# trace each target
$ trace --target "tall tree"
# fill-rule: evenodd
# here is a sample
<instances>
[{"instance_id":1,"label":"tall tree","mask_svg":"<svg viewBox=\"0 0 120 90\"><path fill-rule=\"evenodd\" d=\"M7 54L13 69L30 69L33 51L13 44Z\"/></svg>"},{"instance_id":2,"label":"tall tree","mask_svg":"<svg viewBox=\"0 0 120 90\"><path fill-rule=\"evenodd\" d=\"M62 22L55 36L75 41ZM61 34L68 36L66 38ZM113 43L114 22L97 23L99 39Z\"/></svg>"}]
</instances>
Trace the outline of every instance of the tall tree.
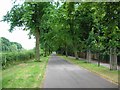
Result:
<instances>
[{"instance_id":1,"label":"tall tree","mask_svg":"<svg viewBox=\"0 0 120 90\"><path fill-rule=\"evenodd\" d=\"M92 29L94 23L93 20L93 16L94 10L92 10L92 8L93 4L91 3L78 3L77 7L78 5L78 7L75 14L76 21L75 19L76 23L77 26L75 27L78 27L78 32L76 32L80 34L78 36L79 38L80 42L79 45L81 42L85 42L84 43L87 53L87 59L89 63L91 60L91 51L90 44L88 42L89 38L87 37L89 37L89 33Z\"/></svg>"},{"instance_id":2,"label":"tall tree","mask_svg":"<svg viewBox=\"0 0 120 90\"><path fill-rule=\"evenodd\" d=\"M25 30L30 30L30 36L31 34L35 36L36 42L36 60L39 61L40 61L40 52L39 48L40 44L40 33L41 29L40 31L41 28L40 28L42 16L45 14L45 9L48 5L50 3L46 2L41 2L37 3L33 2L26 2L21 5L14 5L10 12L9 11L5 17L4 15L4 21L10 22L11 28L10 26L10 31L14 31L13 30L17 25L17 27L21 27L24 26L25 28Z\"/></svg>"},{"instance_id":3,"label":"tall tree","mask_svg":"<svg viewBox=\"0 0 120 90\"><path fill-rule=\"evenodd\" d=\"M107 4L106 2L104 7L105 11L105 15L103 19L103 23L106 28L104 30L104 36L105 36L107 40L106 39L107 43L107 46L106 44L108 51L109 49L110 61L110 69L113 70L117 70L117 49L120 48L120 42L119 44L120 36L119 38L120 34L119 34L120 32L119 23L118 19L119 21L119 9L120 11L119 3L113 2L110 3L109 1Z\"/></svg>"},{"instance_id":4,"label":"tall tree","mask_svg":"<svg viewBox=\"0 0 120 90\"><path fill-rule=\"evenodd\" d=\"M78 46L76 38L77 34L76 36L75 25L75 3L73 2L68 2L66 3L67 7L67 9L66 7L68 14L68 19L67 19L69 26L69 33L71 37L72 41L73 50L75 58L78 59L78 53L77 48Z\"/></svg>"}]
</instances>

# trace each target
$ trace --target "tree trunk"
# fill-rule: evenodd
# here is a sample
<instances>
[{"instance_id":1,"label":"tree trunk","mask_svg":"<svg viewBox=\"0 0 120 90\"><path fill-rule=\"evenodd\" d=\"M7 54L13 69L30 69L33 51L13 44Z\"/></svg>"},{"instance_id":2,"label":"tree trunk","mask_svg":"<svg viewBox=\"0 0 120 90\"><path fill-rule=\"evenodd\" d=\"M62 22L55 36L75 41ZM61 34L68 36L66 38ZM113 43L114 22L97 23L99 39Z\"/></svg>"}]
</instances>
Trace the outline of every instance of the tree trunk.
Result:
<instances>
[{"instance_id":1,"label":"tree trunk","mask_svg":"<svg viewBox=\"0 0 120 90\"><path fill-rule=\"evenodd\" d=\"M74 55L76 60L79 59L77 51L77 45L75 41L74 40L75 40L73 36L73 48Z\"/></svg>"},{"instance_id":2,"label":"tree trunk","mask_svg":"<svg viewBox=\"0 0 120 90\"><path fill-rule=\"evenodd\" d=\"M98 61L98 68L100 65L100 56L99 52L97 57Z\"/></svg>"},{"instance_id":3,"label":"tree trunk","mask_svg":"<svg viewBox=\"0 0 120 90\"><path fill-rule=\"evenodd\" d=\"M50 50L50 46L49 48L49 56L51 52Z\"/></svg>"},{"instance_id":4,"label":"tree trunk","mask_svg":"<svg viewBox=\"0 0 120 90\"><path fill-rule=\"evenodd\" d=\"M78 56L77 50L75 49L74 48L74 53L75 59L79 59Z\"/></svg>"},{"instance_id":5,"label":"tree trunk","mask_svg":"<svg viewBox=\"0 0 120 90\"><path fill-rule=\"evenodd\" d=\"M40 34L39 29L36 29L36 37L35 35L36 41L36 56L35 54L36 58L36 61L40 61L40 52L39 48L40 40Z\"/></svg>"},{"instance_id":6,"label":"tree trunk","mask_svg":"<svg viewBox=\"0 0 120 90\"><path fill-rule=\"evenodd\" d=\"M47 54L46 46L46 42L45 44L44 55L45 58Z\"/></svg>"},{"instance_id":7,"label":"tree trunk","mask_svg":"<svg viewBox=\"0 0 120 90\"><path fill-rule=\"evenodd\" d=\"M87 62L90 63L91 61L91 51L89 49L87 52Z\"/></svg>"},{"instance_id":8,"label":"tree trunk","mask_svg":"<svg viewBox=\"0 0 120 90\"><path fill-rule=\"evenodd\" d=\"M79 59L78 56L78 54L76 50L75 53L75 58L78 59Z\"/></svg>"},{"instance_id":9,"label":"tree trunk","mask_svg":"<svg viewBox=\"0 0 120 90\"><path fill-rule=\"evenodd\" d=\"M48 56L47 55L46 49L45 47L44 53L44 57Z\"/></svg>"},{"instance_id":10,"label":"tree trunk","mask_svg":"<svg viewBox=\"0 0 120 90\"><path fill-rule=\"evenodd\" d=\"M66 44L65 46L65 51L66 57L68 57L67 46Z\"/></svg>"},{"instance_id":11,"label":"tree trunk","mask_svg":"<svg viewBox=\"0 0 120 90\"><path fill-rule=\"evenodd\" d=\"M94 55L94 59L97 60L98 59L97 54L96 52Z\"/></svg>"},{"instance_id":12,"label":"tree trunk","mask_svg":"<svg viewBox=\"0 0 120 90\"><path fill-rule=\"evenodd\" d=\"M86 51L84 54L84 59L86 59L87 55Z\"/></svg>"},{"instance_id":13,"label":"tree trunk","mask_svg":"<svg viewBox=\"0 0 120 90\"><path fill-rule=\"evenodd\" d=\"M117 70L117 59L116 48L111 48L110 51L110 70Z\"/></svg>"}]
</instances>

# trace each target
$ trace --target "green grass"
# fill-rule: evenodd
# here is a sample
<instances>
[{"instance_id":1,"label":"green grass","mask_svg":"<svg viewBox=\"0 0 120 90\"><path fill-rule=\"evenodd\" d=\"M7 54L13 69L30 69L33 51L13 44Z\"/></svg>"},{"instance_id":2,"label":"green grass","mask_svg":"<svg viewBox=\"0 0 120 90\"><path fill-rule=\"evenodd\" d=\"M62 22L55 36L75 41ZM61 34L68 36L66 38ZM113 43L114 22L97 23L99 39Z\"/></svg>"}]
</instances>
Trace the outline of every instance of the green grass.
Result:
<instances>
[{"instance_id":1,"label":"green grass","mask_svg":"<svg viewBox=\"0 0 120 90\"><path fill-rule=\"evenodd\" d=\"M2 71L2 88L40 88L42 84L43 79L44 81L44 76L46 67L48 60L49 57L41 57L41 61L43 62L35 62L34 60L28 61L24 63L18 64L20 65L15 65L12 67L6 69Z\"/></svg>"},{"instance_id":2,"label":"green grass","mask_svg":"<svg viewBox=\"0 0 120 90\"><path fill-rule=\"evenodd\" d=\"M91 63L87 63L83 60L77 60L69 57L61 56L60 57L72 63L84 68L92 72L96 73L96 74L101 76L102 77L107 79L117 84L118 84L118 71L120 74L120 71L119 71L115 70L117 71L112 70L112 72L109 68L102 66L98 67L98 65L96 64Z\"/></svg>"},{"instance_id":3,"label":"green grass","mask_svg":"<svg viewBox=\"0 0 120 90\"><path fill-rule=\"evenodd\" d=\"M2 70L0 68L0 90L2 89Z\"/></svg>"}]
</instances>

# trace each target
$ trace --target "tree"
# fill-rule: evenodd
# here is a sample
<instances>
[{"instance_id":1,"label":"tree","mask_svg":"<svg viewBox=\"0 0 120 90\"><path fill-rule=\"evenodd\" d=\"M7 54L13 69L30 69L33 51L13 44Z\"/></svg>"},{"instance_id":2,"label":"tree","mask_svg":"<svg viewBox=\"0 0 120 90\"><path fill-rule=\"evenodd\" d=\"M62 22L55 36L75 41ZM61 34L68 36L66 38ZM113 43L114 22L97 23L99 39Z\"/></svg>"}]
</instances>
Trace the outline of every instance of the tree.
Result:
<instances>
[{"instance_id":1,"label":"tree","mask_svg":"<svg viewBox=\"0 0 120 90\"><path fill-rule=\"evenodd\" d=\"M0 51L4 52L17 51L21 50L22 49L22 45L16 42L12 42L5 38L6 37L2 37L0 38L1 44L0 42L1 49L0 47L1 50Z\"/></svg>"},{"instance_id":2,"label":"tree","mask_svg":"<svg viewBox=\"0 0 120 90\"><path fill-rule=\"evenodd\" d=\"M120 36L119 32L120 34L120 29L118 23L119 17L118 13L119 9L120 9L118 4L120 3L112 2L110 3L105 3L104 10L105 8L105 15L103 19L103 23L106 28L104 30L104 35L106 38L107 44L106 46L109 51L110 59L110 69L113 70L117 70L117 48L118 48L120 47L120 43L119 42L120 39L119 34Z\"/></svg>"},{"instance_id":3,"label":"tree","mask_svg":"<svg viewBox=\"0 0 120 90\"><path fill-rule=\"evenodd\" d=\"M1 42L0 43L1 49L0 47L1 50L0 51L5 52L6 51L10 51L10 48L11 42L7 39L3 37L1 37L0 40Z\"/></svg>"},{"instance_id":4,"label":"tree","mask_svg":"<svg viewBox=\"0 0 120 90\"><path fill-rule=\"evenodd\" d=\"M14 5L10 12L6 13L8 14L4 16L4 21L10 22L10 31L14 31L13 30L16 26L19 27L23 27L24 25L25 29L26 30L30 30L30 36L31 34L35 36L36 42L36 60L39 61L40 61L40 52L39 54L40 34L41 28L40 28L42 16L45 14L45 8L50 4L47 2L43 2L37 3L31 2L33 3L26 2L28 3L24 3L21 5Z\"/></svg>"},{"instance_id":5,"label":"tree","mask_svg":"<svg viewBox=\"0 0 120 90\"><path fill-rule=\"evenodd\" d=\"M17 50L21 50L22 49L22 45L16 42L11 42L11 45L16 45Z\"/></svg>"},{"instance_id":6,"label":"tree","mask_svg":"<svg viewBox=\"0 0 120 90\"><path fill-rule=\"evenodd\" d=\"M84 46L84 50L86 48L85 52L86 50L87 52L87 59L89 63L91 60L91 52L90 47L88 42L89 38L88 40L89 34L89 33L92 29L94 23L93 20L94 20L93 17L94 10L92 10L93 4L91 3L78 3L78 7L76 11L75 16L76 27L78 30L77 34L78 33L79 34L77 38L79 37L80 43L79 41L79 45L81 42L84 42L85 48Z\"/></svg>"},{"instance_id":7,"label":"tree","mask_svg":"<svg viewBox=\"0 0 120 90\"><path fill-rule=\"evenodd\" d=\"M66 10L67 8L67 13L68 19L67 19L69 26L69 33L71 37L72 41L72 45L75 58L78 59L78 55L77 51L78 53L77 48L78 47L77 44L78 46L77 41L77 36L76 38L77 34L76 36L75 25L75 3L73 2L68 2L66 3L67 7Z\"/></svg>"}]
</instances>

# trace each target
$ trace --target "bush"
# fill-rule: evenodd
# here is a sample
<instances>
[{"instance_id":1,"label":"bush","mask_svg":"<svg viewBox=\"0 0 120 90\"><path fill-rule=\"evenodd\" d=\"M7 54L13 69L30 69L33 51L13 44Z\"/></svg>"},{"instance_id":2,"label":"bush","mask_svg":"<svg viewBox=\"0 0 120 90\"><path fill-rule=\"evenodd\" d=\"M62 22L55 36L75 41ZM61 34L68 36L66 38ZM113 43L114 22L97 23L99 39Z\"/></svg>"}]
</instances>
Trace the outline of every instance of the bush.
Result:
<instances>
[{"instance_id":1,"label":"bush","mask_svg":"<svg viewBox=\"0 0 120 90\"><path fill-rule=\"evenodd\" d=\"M26 61L34 58L35 56L35 54L33 50L31 50L27 51L15 52L3 53L2 55L2 59L1 63L2 61L2 66L3 68L9 65L10 64L12 64L16 62Z\"/></svg>"}]
</instances>

